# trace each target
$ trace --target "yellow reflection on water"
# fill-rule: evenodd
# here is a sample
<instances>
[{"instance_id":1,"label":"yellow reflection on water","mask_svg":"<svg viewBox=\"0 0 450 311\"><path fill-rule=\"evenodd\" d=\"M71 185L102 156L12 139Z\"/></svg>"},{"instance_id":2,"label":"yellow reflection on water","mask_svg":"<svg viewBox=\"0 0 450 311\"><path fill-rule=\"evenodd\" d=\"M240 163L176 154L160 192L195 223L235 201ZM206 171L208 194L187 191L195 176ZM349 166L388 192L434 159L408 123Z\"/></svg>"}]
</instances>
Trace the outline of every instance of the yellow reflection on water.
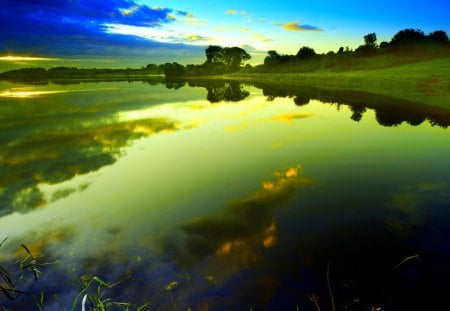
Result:
<instances>
[{"instance_id":1,"label":"yellow reflection on water","mask_svg":"<svg viewBox=\"0 0 450 311\"><path fill-rule=\"evenodd\" d=\"M51 94L64 93L68 92L69 91L59 90L38 91L19 89L7 89L9 90L1 91L0 93L0 97L19 98L29 98L38 97L38 96Z\"/></svg>"},{"instance_id":2,"label":"yellow reflection on water","mask_svg":"<svg viewBox=\"0 0 450 311\"><path fill-rule=\"evenodd\" d=\"M38 57L24 56L15 56L10 55L6 56L0 56L0 61L9 61L13 62L18 61L46 61L59 60L59 58Z\"/></svg>"},{"instance_id":3,"label":"yellow reflection on water","mask_svg":"<svg viewBox=\"0 0 450 311\"><path fill-rule=\"evenodd\" d=\"M307 118L312 116L315 114L309 113L284 113L286 114L281 114L275 117L274 120L278 121L291 122L295 120Z\"/></svg>"},{"instance_id":4,"label":"yellow reflection on water","mask_svg":"<svg viewBox=\"0 0 450 311\"><path fill-rule=\"evenodd\" d=\"M201 219L196 219L182 227L188 237L186 241L186 250L199 249L207 249L219 259L237 263L241 267L252 263L260 259L262 248L267 249L274 247L277 242L277 228L275 212L276 208L295 196L301 186L309 185L311 180L301 176L301 165L289 167L283 171L274 173L275 179L270 181L263 181L262 188L256 192L234 200L227 205L222 213ZM190 254L195 257L196 253Z\"/></svg>"}]
</instances>

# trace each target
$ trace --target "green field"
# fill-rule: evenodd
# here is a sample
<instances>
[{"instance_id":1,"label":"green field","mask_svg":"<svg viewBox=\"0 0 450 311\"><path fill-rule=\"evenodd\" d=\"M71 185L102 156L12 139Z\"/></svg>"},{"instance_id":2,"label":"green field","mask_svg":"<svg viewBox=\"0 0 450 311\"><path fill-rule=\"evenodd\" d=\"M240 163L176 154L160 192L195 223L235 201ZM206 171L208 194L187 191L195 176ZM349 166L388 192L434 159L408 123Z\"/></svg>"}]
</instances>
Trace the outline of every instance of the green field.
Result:
<instances>
[{"instance_id":1,"label":"green field","mask_svg":"<svg viewBox=\"0 0 450 311\"><path fill-rule=\"evenodd\" d=\"M245 73L241 72L224 76L225 78L243 81L255 81L276 84L305 85L328 89L351 90L361 91L390 96L412 101L423 104L446 108L450 109L450 57L444 57L420 62L374 69L340 71L329 69L324 69L310 72L300 73Z\"/></svg>"}]
</instances>

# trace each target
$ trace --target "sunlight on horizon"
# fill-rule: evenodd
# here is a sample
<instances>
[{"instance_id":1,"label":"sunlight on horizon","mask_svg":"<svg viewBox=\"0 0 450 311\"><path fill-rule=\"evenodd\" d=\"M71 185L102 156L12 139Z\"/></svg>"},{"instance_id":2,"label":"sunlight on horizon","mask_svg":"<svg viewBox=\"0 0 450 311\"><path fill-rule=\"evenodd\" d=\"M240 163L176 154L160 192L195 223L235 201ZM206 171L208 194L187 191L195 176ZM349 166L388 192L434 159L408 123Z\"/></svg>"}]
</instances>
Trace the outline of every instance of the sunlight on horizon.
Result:
<instances>
[{"instance_id":1,"label":"sunlight on horizon","mask_svg":"<svg viewBox=\"0 0 450 311\"><path fill-rule=\"evenodd\" d=\"M8 55L6 56L0 56L0 61L9 61L13 62L20 61L49 61L60 60L60 58L42 57L22 56Z\"/></svg>"}]
</instances>

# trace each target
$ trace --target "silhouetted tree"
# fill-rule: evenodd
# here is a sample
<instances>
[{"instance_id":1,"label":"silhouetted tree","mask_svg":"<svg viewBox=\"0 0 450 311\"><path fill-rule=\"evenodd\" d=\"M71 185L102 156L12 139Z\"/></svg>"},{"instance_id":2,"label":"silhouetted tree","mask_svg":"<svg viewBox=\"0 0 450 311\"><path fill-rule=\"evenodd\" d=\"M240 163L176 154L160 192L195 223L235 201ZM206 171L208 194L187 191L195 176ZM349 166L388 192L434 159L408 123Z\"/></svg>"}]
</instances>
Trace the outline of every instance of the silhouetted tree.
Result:
<instances>
[{"instance_id":1,"label":"silhouetted tree","mask_svg":"<svg viewBox=\"0 0 450 311\"><path fill-rule=\"evenodd\" d=\"M207 90L207 99L210 103L214 103L222 101L232 101L236 102L244 99L249 96L249 92L243 89L239 83L232 81L234 82L225 83L221 85L214 85L213 83L207 84L205 86Z\"/></svg>"},{"instance_id":2,"label":"silhouetted tree","mask_svg":"<svg viewBox=\"0 0 450 311\"><path fill-rule=\"evenodd\" d=\"M294 98L294 101L295 105L299 106L303 106L309 104L310 100L310 98L306 96L302 96L298 95Z\"/></svg>"},{"instance_id":3,"label":"silhouetted tree","mask_svg":"<svg viewBox=\"0 0 450 311\"><path fill-rule=\"evenodd\" d=\"M184 75L186 72L186 70L184 66L175 62L173 63L166 63L164 66L164 72L165 76L170 77L179 77L184 76Z\"/></svg>"},{"instance_id":4,"label":"silhouetted tree","mask_svg":"<svg viewBox=\"0 0 450 311\"><path fill-rule=\"evenodd\" d=\"M437 31L432 32L427 36L432 42L437 43L443 43L448 42L449 39L447 34L445 31L441 30L437 30Z\"/></svg>"},{"instance_id":5,"label":"silhouetted tree","mask_svg":"<svg viewBox=\"0 0 450 311\"><path fill-rule=\"evenodd\" d=\"M372 47L376 47L376 44L377 38L375 33L371 33L364 36L365 45L368 46Z\"/></svg>"},{"instance_id":6,"label":"silhouetted tree","mask_svg":"<svg viewBox=\"0 0 450 311\"><path fill-rule=\"evenodd\" d=\"M396 33L391 40L390 44L395 45L417 43L423 42L426 38L426 37L422 30L416 29L405 29Z\"/></svg>"},{"instance_id":7,"label":"silhouetted tree","mask_svg":"<svg viewBox=\"0 0 450 311\"><path fill-rule=\"evenodd\" d=\"M389 45L389 43L385 41L382 41L379 46L380 49L384 49L388 47Z\"/></svg>"},{"instance_id":8,"label":"silhouetted tree","mask_svg":"<svg viewBox=\"0 0 450 311\"><path fill-rule=\"evenodd\" d=\"M244 49L237 47L227 47L222 49L221 56L222 62L224 63L228 70L233 71L237 70L245 61L250 59L251 57Z\"/></svg>"},{"instance_id":9,"label":"silhouetted tree","mask_svg":"<svg viewBox=\"0 0 450 311\"><path fill-rule=\"evenodd\" d=\"M205 63L199 67L189 67L189 73L195 72L197 74L221 74L225 72L230 72L235 71L241 67L245 61L252 57L243 49L238 47L227 47L223 48L219 46L209 46L205 51L206 57L207 59Z\"/></svg>"},{"instance_id":10,"label":"silhouetted tree","mask_svg":"<svg viewBox=\"0 0 450 311\"><path fill-rule=\"evenodd\" d=\"M206 63L216 63L221 61L222 59L222 54L221 54L223 49L219 46L214 46L212 45L205 49L206 59L207 57Z\"/></svg>"},{"instance_id":11,"label":"silhouetted tree","mask_svg":"<svg viewBox=\"0 0 450 311\"><path fill-rule=\"evenodd\" d=\"M353 113L351 117L351 119L357 122L359 122L362 118L363 115L366 111L366 107L365 109L364 105L351 105L350 108Z\"/></svg>"},{"instance_id":12,"label":"silhouetted tree","mask_svg":"<svg viewBox=\"0 0 450 311\"><path fill-rule=\"evenodd\" d=\"M302 59L310 58L316 56L316 52L312 48L305 46L300 48L296 55L297 58Z\"/></svg>"},{"instance_id":13,"label":"silhouetted tree","mask_svg":"<svg viewBox=\"0 0 450 311\"><path fill-rule=\"evenodd\" d=\"M264 60L264 65L268 65L269 66L279 64L281 61L281 56L274 50L270 50L269 52L268 50L268 55Z\"/></svg>"},{"instance_id":14,"label":"silhouetted tree","mask_svg":"<svg viewBox=\"0 0 450 311\"><path fill-rule=\"evenodd\" d=\"M165 81L165 85L167 89L175 89L175 90L180 88L186 85L184 81L179 81L179 79L177 79L173 81L169 79Z\"/></svg>"},{"instance_id":15,"label":"silhouetted tree","mask_svg":"<svg viewBox=\"0 0 450 311\"><path fill-rule=\"evenodd\" d=\"M147 70L158 70L158 66L155 64L149 64L144 68Z\"/></svg>"}]
</instances>

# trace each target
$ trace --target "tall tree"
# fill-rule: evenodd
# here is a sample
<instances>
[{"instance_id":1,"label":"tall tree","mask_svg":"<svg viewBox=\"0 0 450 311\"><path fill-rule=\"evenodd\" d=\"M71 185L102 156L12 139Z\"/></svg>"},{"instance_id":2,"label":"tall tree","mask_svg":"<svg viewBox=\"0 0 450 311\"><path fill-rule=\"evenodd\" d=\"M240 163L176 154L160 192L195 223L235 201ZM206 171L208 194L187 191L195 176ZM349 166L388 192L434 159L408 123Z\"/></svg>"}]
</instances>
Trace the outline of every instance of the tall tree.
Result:
<instances>
[{"instance_id":1,"label":"tall tree","mask_svg":"<svg viewBox=\"0 0 450 311\"><path fill-rule=\"evenodd\" d=\"M230 70L237 70L245 61L250 59L251 57L244 49L237 47L227 47L222 49L222 60L226 67Z\"/></svg>"},{"instance_id":2,"label":"tall tree","mask_svg":"<svg viewBox=\"0 0 450 311\"><path fill-rule=\"evenodd\" d=\"M376 45L377 38L375 33L370 33L364 36L365 46L375 47Z\"/></svg>"},{"instance_id":3,"label":"tall tree","mask_svg":"<svg viewBox=\"0 0 450 311\"><path fill-rule=\"evenodd\" d=\"M209 47L205 49L206 59L207 57L206 63L214 63L219 62L221 61L222 49L223 51L222 47L218 46L210 45Z\"/></svg>"}]
</instances>

